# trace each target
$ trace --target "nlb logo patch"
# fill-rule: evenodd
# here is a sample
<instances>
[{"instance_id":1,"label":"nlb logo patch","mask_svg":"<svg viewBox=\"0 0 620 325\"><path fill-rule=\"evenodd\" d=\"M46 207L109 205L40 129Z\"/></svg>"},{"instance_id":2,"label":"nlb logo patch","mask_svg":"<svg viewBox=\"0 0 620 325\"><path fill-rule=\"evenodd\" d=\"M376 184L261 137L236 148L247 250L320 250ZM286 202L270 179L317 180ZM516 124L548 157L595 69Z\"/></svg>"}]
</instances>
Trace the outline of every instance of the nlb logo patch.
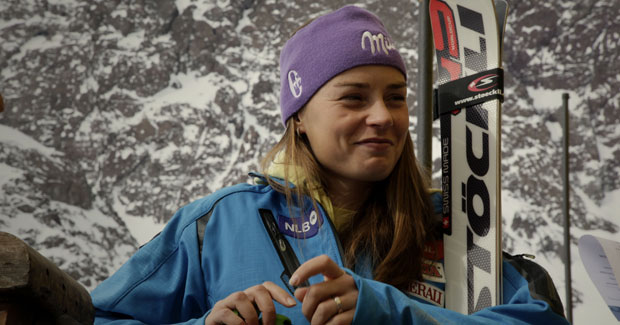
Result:
<instances>
[{"instance_id":1,"label":"nlb logo patch","mask_svg":"<svg viewBox=\"0 0 620 325\"><path fill-rule=\"evenodd\" d=\"M497 84L497 80L499 76L496 74L489 74L480 77L472 81L468 86L468 90L474 92L479 92L487 90L492 88Z\"/></svg>"},{"instance_id":2,"label":"nlb logo patch","mask_svg":"<svg viewBox=\"0 0 620 325\"><path fill-rule=\"evenodd\" d=\"M383 51L387 55L389 55L389 51L395 49L394 44L390 40L390 39L386 37L381 33L374 35L369 31L365 31L362 35L361 41L361 45L362 49L366 50L366 43L369 43L370 49L372 54ZM368 42L365 41L368 40Z\"/></svg>"},{"instance_id":3,"label":"nlb logo patch","mask_svg":"<svg viewBox=\"0 0 620 325\"><path fill-rule=\"evenodd\" d=\"M311 238L317 234L323 222L322 216L313 209L308 216L304 217L294 218L290 218L285 216L279 215L278 218L278 224L280 232L292 237L297 238Z\"/></svg>"},{"instance_id":4,"label":"nlb logo patch","mask_svg":"<svg viewBox=\"0 0 620 325\"><path fill-rule=\"evenodd\" d=\"M299 98L300 97L302 93L302 89L301 78L298 73L294 70L290 70L288 74L288 77L289 87L292 94L295 98Z\"/></svg>"}]
</instances>

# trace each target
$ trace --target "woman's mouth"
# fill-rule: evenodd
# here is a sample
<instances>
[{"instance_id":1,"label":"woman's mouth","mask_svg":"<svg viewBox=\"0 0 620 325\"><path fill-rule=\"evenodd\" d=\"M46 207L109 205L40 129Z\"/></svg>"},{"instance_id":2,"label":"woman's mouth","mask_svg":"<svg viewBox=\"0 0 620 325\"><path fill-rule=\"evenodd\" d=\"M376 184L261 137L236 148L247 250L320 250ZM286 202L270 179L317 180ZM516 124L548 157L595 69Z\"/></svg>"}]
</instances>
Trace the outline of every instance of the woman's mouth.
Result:
<instances>
[{"instance_id":1,"label":"woman's mouth","mask_svg":"<svg viewBox=\"0 0 620 325\"><path fill-rule=\"evenodd\" d=\"M355 144L359 145L376 150L384 150L392 146L394 144L391 140L383 138L367 138L362 140L355 143Z\"/></svg>"}]
</instances>

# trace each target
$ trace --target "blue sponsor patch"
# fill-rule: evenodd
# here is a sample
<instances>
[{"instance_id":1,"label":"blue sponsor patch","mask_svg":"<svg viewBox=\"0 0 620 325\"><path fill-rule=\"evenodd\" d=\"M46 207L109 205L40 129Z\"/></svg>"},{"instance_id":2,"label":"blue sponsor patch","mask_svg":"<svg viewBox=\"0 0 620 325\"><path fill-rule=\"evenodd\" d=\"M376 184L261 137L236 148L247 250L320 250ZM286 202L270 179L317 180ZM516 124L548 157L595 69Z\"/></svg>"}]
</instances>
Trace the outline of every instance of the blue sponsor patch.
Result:
<instances>
[{"instance_id":1,"label":"blue sponsor patch","mask_svg":"<svg viewBox=\"0 0 620 325\"><path fill-rule=\"evenodd\" d=\"M278 224L280 232L286 235L296 238L310 238L316 235L323 222L322 216L314 210L311 210L305 217L293 218L285 217L287 216L278 215Z\"/></svg>"}]
</instances>

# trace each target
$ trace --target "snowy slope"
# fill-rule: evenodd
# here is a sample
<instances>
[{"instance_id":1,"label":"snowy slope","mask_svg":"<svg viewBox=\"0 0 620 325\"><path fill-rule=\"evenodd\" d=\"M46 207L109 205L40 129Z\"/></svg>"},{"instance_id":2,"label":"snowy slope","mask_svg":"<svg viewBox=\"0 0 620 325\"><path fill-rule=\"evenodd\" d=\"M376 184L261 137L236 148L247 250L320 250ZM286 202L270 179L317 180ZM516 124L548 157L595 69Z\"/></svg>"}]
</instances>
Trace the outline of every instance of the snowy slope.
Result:
<instances>
[{"instance_id":1,"label":"snowy slope","mask_svg":"<svg viewBox=\"0 0 620 325\"><path fill-rule=\"evenodd\" d=\"M308 19L348 3L344 1L181 0L92 2L84 0L0 1L0 91L5 99L5 111L0 114L0 230L18 235L90 289L117 269L139 246L152 238L179 207L226 185L248 181L247 171L258 170L260 159L282 134L278 108L278 51L292 31ZM619 23L620 1L553 1L512 0L505 45L506 91L503 126L503 185L504 245L510 253L536 253L537 261L550 271L564 299L560 165L561 153L561 129L558 112L563 92L571 96L571 199L575 324L596 320L605 324L613 321L582 267L575 245L580 235L591 234L620 241L620 177L620 96ZM359 3L382 17L404 55L410 74L410 102L414 138L418 21L418 2L399 0L387 2L367 0ZM434 141L435 178L439 170L438 140Z\"/></svg>"}]
</instances>

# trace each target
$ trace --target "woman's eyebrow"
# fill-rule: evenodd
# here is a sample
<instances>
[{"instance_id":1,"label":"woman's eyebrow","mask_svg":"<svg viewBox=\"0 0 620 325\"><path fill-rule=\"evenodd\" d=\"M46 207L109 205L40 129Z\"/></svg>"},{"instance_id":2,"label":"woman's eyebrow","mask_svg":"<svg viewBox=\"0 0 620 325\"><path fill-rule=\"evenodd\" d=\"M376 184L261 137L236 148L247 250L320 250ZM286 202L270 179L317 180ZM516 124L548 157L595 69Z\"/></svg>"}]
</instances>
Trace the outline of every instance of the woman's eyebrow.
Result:
<instances>
[{"instance_id":1,"label":"woman's eyebrow","mask_svg":"<svg viewBox=\"0 0 620 325\"><path fill-rule=\"evenodd\" d=\"M341 82L343 83L338 83L333 86L336 87L343 87L362 88L370 88L370 86L368 83L348 82ZM385 88L392 89L398 89L407 87L405 82L399 82L401 83L396 83L390 84Z\"/></svg>"},{"instance_id":2,"label":"woman's eyebrow","mask_svg":"<svg viewBox=\"0 0 620 325\"><path fill-rule=\"evenodd\" d=\"M406 83L404 82L400 82L402 83L396 83L388 85L387 89L397 89L406 88Z\"/></svg>"},{"instance_id":3,"label":"woman's eyebrow","mask_svg":"<svg viewBox=\"0 0 620 325\"><path fill-rule=\"evenodd\" d=\"M333 86L338 87L344 87L363 88L370 88L370 85L367 83L348 82L347 82L341 82L343 83L338 83Z\"/></svg>"}]
</instances>

